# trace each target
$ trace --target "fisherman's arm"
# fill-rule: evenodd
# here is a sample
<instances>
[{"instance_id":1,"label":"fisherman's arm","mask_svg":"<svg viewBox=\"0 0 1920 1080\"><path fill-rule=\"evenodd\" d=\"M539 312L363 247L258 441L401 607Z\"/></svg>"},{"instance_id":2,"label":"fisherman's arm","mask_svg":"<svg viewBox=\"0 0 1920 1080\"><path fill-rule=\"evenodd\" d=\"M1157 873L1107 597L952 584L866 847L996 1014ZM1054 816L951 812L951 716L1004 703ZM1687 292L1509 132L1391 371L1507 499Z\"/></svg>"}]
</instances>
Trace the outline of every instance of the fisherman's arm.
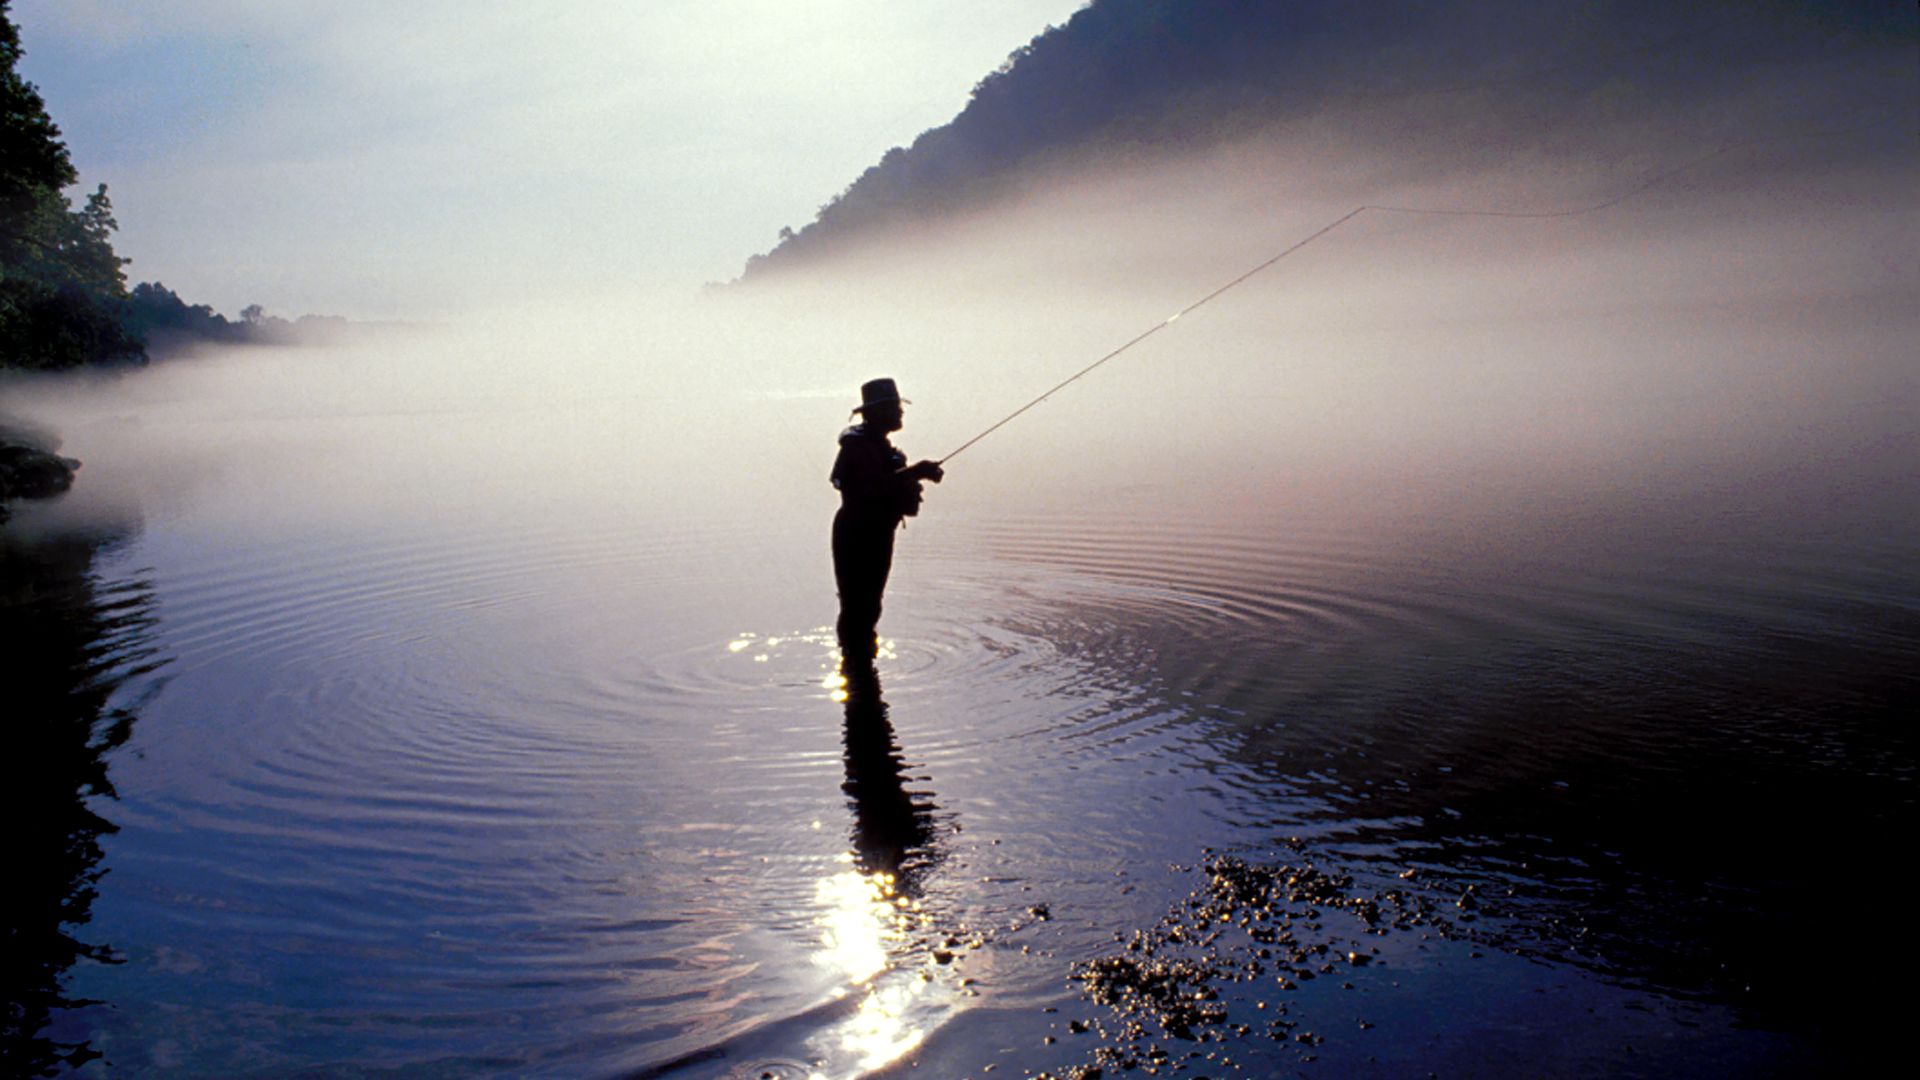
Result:
<instances>
[{"instance_id":1,"label":"fisherman's arm","mask_svg":"<svg viewBox=\"0 0 1920 1080\"><path fill-rule=\"evenodd\" d=\"M938 462L930 460L924 460L899 470L894 475L904 480L911 481L923 480L938 483L944 478L944 470Z\"/></svg>"}]
</instances>

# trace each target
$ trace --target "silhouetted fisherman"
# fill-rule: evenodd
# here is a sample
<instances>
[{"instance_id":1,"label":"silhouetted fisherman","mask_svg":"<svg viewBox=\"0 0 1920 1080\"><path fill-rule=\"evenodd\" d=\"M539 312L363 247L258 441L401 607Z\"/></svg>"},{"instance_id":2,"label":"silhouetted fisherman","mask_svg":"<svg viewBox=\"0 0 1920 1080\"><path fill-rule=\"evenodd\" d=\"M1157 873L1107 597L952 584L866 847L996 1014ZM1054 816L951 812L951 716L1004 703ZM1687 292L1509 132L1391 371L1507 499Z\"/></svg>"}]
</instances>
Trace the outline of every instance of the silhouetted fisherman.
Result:
<instances>
[{"instance_id":1,"label":"silhouetted fisherman","mask_svg":"<svg viewBox=\"0 0 1920 1080\"><path fill-rule=\"evenodd\" d=\"M924 460L909 467L905 455L891 445L888 435L902 427L904 402L891 378L877 378L861 386L863 404L852 411L862 415L864 421L849 428L839 436L840 449L830 478L843 500L833 522L832 547L840 607L836 630L843 657L856 660L870 659L874 654L883 593L890 571L896 531L905 517L917 515L922 497L922 481L940 482L944 474L938 462Z\"/></svg>"}]
</instances>

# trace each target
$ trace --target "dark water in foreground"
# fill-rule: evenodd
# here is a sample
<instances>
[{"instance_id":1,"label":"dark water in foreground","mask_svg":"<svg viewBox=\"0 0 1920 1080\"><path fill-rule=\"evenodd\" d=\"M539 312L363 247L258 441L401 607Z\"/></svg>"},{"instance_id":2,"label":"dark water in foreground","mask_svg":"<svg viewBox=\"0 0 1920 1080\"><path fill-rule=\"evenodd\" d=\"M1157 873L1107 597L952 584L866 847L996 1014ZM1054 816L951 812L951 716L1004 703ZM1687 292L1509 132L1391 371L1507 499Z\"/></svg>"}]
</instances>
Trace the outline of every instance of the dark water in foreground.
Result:
<instances>
[{"instance_id":1,"label":"dark water in foreground","mask_svg":"<svg viewBox=\"0 0 1920 1080\"><path fill-rule=\"evenodd\" d=\"M1240 1074L1745 1075L1830 1068L1883 1038L1899 1002L1881 988L1914 958L1885 899L1912 823L1920 564L1910 535L1861 524L1826 535L1728 537L1722 545L1593 535L1521 562L1446 531L1339 536L1146 523L1120 499L1102 511L1034 521L926 517L906 533L877 687L839 684L819 581L800 579L808 534L640 533L615 520L548 527L507 518L334 535L218 535L162 520L98 552L18 545L8 553L10 640L45 642L10 684L59 735L23 739L25 915L32 940L54 940L51 902L101 873L90 910L73 910L64 1008L22 1050L83 1046L124 1075L859 1075L898 1060L943 1077L1090 1063L1101 1036L1068 1025L1104 1016L1068 978L1194 888L1209 849L1351 875L1353 893L1410 887L1455 919L1452 932L1377 934L1333 910L1320 933L1380 950L1377 961L1283 991L1265 979L1223 988L1232 1021L1282 1009L1319 1043L1252 1035L1162 1046L1227 1054ZM65 830L81 849L49 854L39 834Z\"/></svg>"}]
</instances>

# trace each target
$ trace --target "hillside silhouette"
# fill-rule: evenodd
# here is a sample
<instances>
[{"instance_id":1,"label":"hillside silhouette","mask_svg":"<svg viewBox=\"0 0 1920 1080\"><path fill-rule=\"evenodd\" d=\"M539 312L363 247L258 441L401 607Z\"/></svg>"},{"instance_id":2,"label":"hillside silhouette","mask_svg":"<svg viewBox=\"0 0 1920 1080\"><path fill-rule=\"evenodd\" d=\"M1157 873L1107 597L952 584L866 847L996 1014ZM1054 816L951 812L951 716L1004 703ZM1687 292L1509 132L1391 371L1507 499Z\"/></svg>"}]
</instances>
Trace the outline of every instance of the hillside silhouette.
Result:
<instances>
[{"instance_id":1,"label":"hillside silhouette","mask_svg":"<svg viewBox=\"0 0 1920 1080\"><path fill-rule=\"evenodd\" d=\"M1807 131L1889 122L1915 104L1914 64L1920 17L1909 3L1877 2L1773 4L1616 0L1577 5L1493 4L1460 0L1355 4L1334 0L1097 0L1033 40L977 84L965 109L949 123L889 151L799 230L783 229L777 247L747 261L743 281L773 277L993 204L1042 183L1265 139L1277 155L1308 153L1333 139L1385 148L1403 170L1487 167L1508 160L1575 162Z\"/></svg>"}]
</instances>

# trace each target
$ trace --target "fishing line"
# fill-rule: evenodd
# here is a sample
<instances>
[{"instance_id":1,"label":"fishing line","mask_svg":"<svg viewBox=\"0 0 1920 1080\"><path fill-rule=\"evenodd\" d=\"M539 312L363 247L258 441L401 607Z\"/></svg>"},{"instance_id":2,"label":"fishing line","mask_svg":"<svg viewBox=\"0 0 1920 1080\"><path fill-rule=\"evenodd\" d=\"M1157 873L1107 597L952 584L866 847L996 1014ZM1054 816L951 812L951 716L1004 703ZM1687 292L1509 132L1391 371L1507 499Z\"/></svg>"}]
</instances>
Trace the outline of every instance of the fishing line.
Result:
<instances>
[{"instance_id":1,"label":"fishing line","mask_svg":"<svg viewBox=\"0 0 1920 1080\"><path fill-rule=\"evenodd\" d=\"M1078 380L1206 304L1367 212L1443 216L1518 219L1559 219L1575 217L1614 207L1681 173L1687 172L1732 152L1761 144L1793 139L1843 135L1885 125L1892 121L1882 121L1840 131L1786 134L1735 141L1680 165L1653 174L1623 193L1594 204L1564 210L1544 211L1430 208L1364 204L1349 211L1185 307L1077 371L937 460L941 465Z\"/></svg>"}]
</instances>

